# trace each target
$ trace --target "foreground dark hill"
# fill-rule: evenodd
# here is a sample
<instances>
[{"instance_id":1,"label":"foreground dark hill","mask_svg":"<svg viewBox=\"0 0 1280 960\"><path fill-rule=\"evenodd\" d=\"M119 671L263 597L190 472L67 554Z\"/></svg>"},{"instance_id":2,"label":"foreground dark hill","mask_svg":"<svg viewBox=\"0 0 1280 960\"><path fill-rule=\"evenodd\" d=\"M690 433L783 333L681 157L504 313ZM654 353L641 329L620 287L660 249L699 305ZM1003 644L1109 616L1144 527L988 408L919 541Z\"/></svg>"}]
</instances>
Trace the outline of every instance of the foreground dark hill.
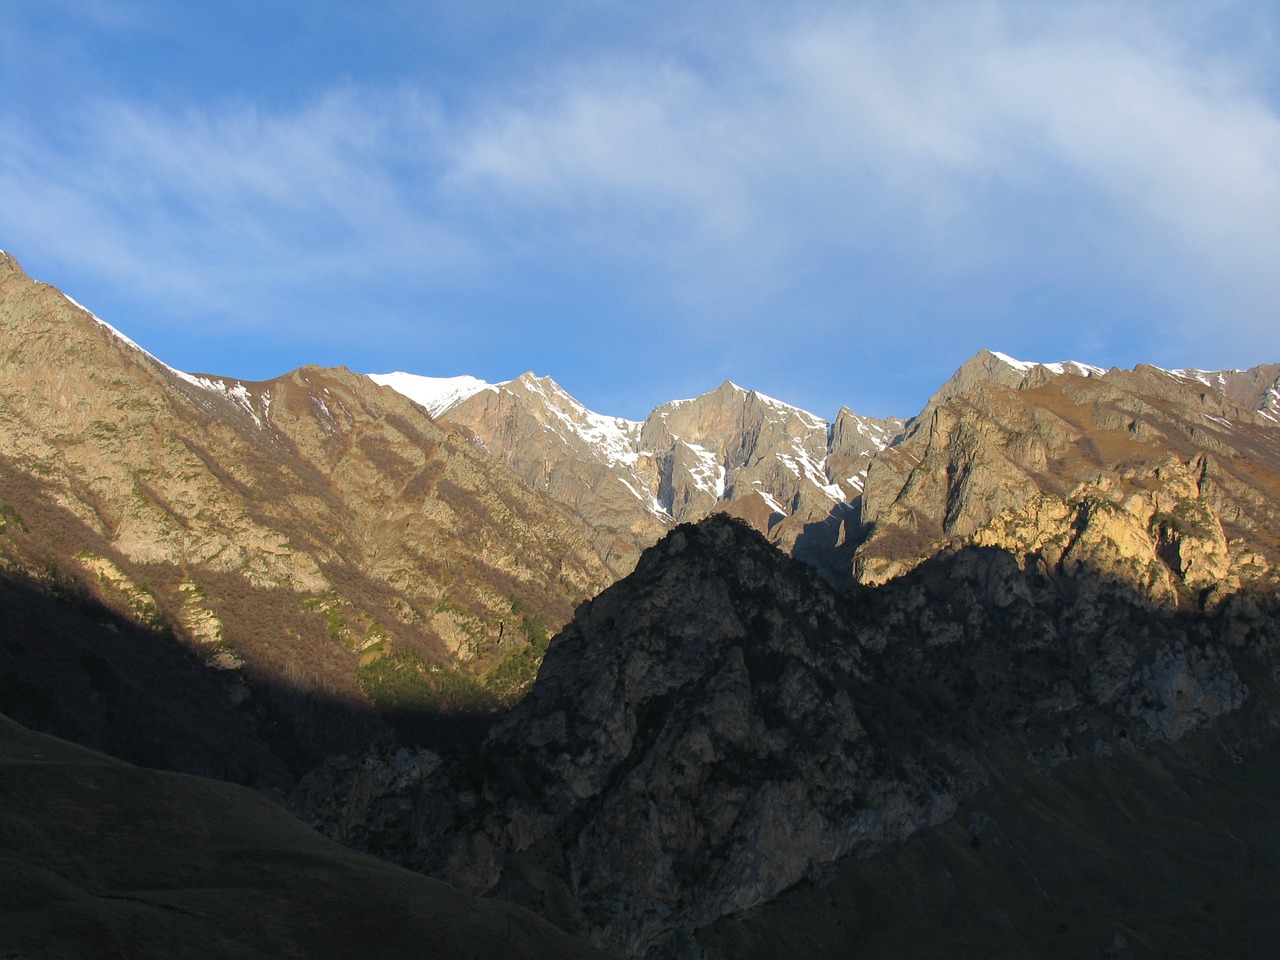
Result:
<instances>
[{"instance_id":1,"label":"foreground dark hill","mask_svg":"<svg viewBox=\"0 0 1280 960\"><path fill-rule=\"evenodd\" d=\"M51 737L32 733L0 715L0 955L7 957L88 957L125 960L196 958L399 958L589 958L606 956L516 906L470 897L437 882L346 849L315 835L256 792L211 780L139 769Z\"/></svg>"},{"instance_id":2,"label":"foreground dark hill","mask_svg":"<svg viewBox=\"0 0 1280 960\"><path fill-rule=\"evenodd\" d=\"M476 891L489 890L535 907L570 929L635 955L697 957L697 938L737 956L734 937L713 923L758 907L797 884L823 877L955 817L990 789L988 804L1016 808L1010 788L1034 798L1047 824L1104 848L1109 796L1070 786L1079 769L1096 769L1132 796L1195 771L1206 741L1220 762L1269 763L1280 724L1275 676L1280 670L1280 625L1274 593L1244 588L1209 609L1163 603L1104 570L1080 565L1055 568L992 547L945 551L889 584L843 595L739 522L721 517L677 529L644 556L634 573L579 610L574 622L553 642L532 692L492 730L481 754L458 766L424 753L390 767L374 762L336 763L309 778L296 805L331 834ZM1172 885L1204 890L1201 877L1179 874L1175 828L1147 853L1169 861ZM1070 854L1043 864L1043 875L1066 887L1078 880ZM1204 834L1210 857L1233 857L1234 827ZM1099 908L1114 889L1103 883L1064 912ZM1132 898L1143 896L1140 872L1116 880ZM1134 926L1158 924L1164 907L1138 911ZM1186 737L1207 728L1218 735L1184 751ZM1271 852L1252 882L1273 883ZM1142 772L1153 750L1169 774ZM1198 815L1173 803L1173 820ZM1011 929L1027 920L1015 902ZM899 903L901 924L918 916ZM1026 843L1044 832L1028 825ZM1014 874L991 888L1014 887Z\"/></svg>"}]
</instances>

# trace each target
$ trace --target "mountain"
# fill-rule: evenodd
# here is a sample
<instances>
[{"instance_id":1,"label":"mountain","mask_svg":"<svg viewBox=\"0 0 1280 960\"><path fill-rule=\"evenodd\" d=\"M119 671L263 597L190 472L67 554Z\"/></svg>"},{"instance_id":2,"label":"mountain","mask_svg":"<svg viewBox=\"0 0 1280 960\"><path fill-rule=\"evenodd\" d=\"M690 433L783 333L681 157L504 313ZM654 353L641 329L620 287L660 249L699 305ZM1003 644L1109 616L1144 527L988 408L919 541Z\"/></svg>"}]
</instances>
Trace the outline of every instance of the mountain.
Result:
<instances>
[{"instance_id":1,"label":"mountain","mask_svg":"<svg viewBox=\"0 0 1280 960\"><path fill-rule=\"evenodd\" d=\"M30 732L0 715L0 905L0 953L7 957L185 958L343 958L374 953L383 959L421 957L425 943L436 958L599 958L607 955L567 936L522 908L470 897L442 884L325 841L254 791L206 779L140 769L51 737Z\"/></svg>"},{"instance_id":2,"label":"mountain","mask_svg":"<svg viewBox=\"0 0 1280 960\"><path fill-rule=\"evenodd\" d=\"M720 517L679 527L644 555L635 572L586 605L552 644L531 693L492 729L481 751L459 766L425 752L385 770L376 758L330 764L309 775L294 803L308 820L347 843L394 854L401 862L462 887L512 899L599 943L634 956L717 956L772 955L763 905L787 893L775 935L792 938L796 956L844 956L888 930L900 937L927 918L931 902L893 903L891 913L852 925L847 937L787 927L827 902L829 880L866 895L876 874L858 861L875 856L888 874L921 885L929 867L910 865L909 836L954 849L957 830L967 843L948 890L982 881L993 894L1038 882L1063 899L1041 912L1034 898L1005 903L1006 919L974 924L990 942L1001 929L1016 929L1024 950L1037 941L1045 915L1095 937L1125 931L1136 942L1160 943L1166 925L1202 951L1222 929L1198 930L1180 917L1181 905L1197 896L1213 902L1260 944L1280 876L1274 844L1241 859L1230 853L1278 810L1269 786L1280 752L1280 607L1275 589L1246 585L1211 610L1178 609L1089 565L1047 569L1038 558L986 546L949 549L882 586L840 593L736 520ZM1089 889L1082 873L1102 869L1113 795L1142 798L1172 778L1182 793L1238 763L1256 772L1223 788L1243 809L1217 807L1212 795L1176 801L1144 825L1160 869L1136 866ZM1033 869L1016 859L1023 844L1067 847ZM1146 903L1143 885L1154 876L1180 897ZM1193 853L1182 849L1189 819L1203 815ZM1231 863L1203 876L1184 867L1217 859ZM1255 892L1240 902L1222 903L1226 889ZM1042 806L1021 813L1013 789ZM871 907L854 900L843 907L866 918ZM989 857L972 853L983 842L997 848ZM893 956L891 936L875 955Z\"/></svg>"},{"instance_id":3,"label":"mountain","mask_svg":"<svg viewBox=\"0 0 1280 960\"><path fill-rule=\"evenodd\" d=\"M984 350L963 365L911 421L871 421L842 409L833 423L727 382L705 396L663 404L640 422L594 415L547 378L432 380L307 367L259 384L171 369L4 256L0 271L0 711L142 764L255 784L332 837L464 889L518 903L604 948L647 957L881 956L1270 956L1277 931L1280 701L1280 364L1226 372L1029 363ZM3 804L12 893L0 935L72 924L153 932L176 951L227 935L222 894L250 882L215 857L228 850L328 904L332 889L304 886L319 875L347 876L264 808L191 781L76 759L45 767L21 756ZM406 896L462 914L468 902L392 874L350 887L352 913L371 940ZM149 873L123 854L111 811L135 802L166 840ZM164 852L185 842L221 887L191 889L193 873ZM262 934L288 946L309 937L290 919ZM528 916L488 903L477 921L524 924ZM14 732L20 750L65 750ZM67 815L38 821L26 796ZM251 888L268 913L281 888ZM208 826L221 809L246 815Z\"/></svg>"},{"instance_id":4,"label":"mountain","mask_svg":"<svg viewBox=\"0 0 1280 960\"><path fill-rule=\"evenodd\" d=\"M869 458L852 563L839 591L726 517L678 527L642 557L633 573L584 606L551 645L535 686L496 726L464 770L427 756L393 782L375 758L321 767L302 786L295 808L326 832L467 888L522 901L596 942L640 956L770 956L779 941L805 956L896 955L918 927L940 928L904 895L875 916L858 903L878 894L868 858L918 892L929 885L927 866L910 862L923 846L951 859L950 903L985 909L972 890L1011 899L1003 917L959 924L980 945L1011 931L1024 953L1070 956L1100 948L1118 957L1221 952L1223 935L1239 930L1242 956L1265 955L1268 898L1277 895L1274 850L1222 871L1203 869L1258 832L1272 814L1280 659L1280 431L1269 406L1275 371L1107 371L1077 363L1031 364L984 352L965 365L889 446ZM1082 872L1107 870L1116 796L1147 812L1122 838L1137 855L1169 866L1119 870L1091 893ZM859 920L840 936L812 934L827 883L839 884ZM669 431L695 437L733 433L702 411ZM999 850L989 859L961 853L999 815ZM1187 920L1185 906L1196 899L1226 913L1211 925ZM1195 856L1180 848L1187 822L1203 823ZM1032 870L1020 854L1032 848L1055 853ZM1035 812L1019 814L1009 791L1035 798ZM1169 805L1153 804L1149 791L1166 791Z\"/></svg>"},{"instance_id":5,"label":"mountain","mask_svg":"<svg viewBox=\"0 0 1280 960\"><path fill-rule=\"evenodd\" d=\"M833 422L727 382L708 394L659 406L643 422L607 417L588 410L552 380L529 374L495 385L470 377L428 378L399 373L371 377L420 402L431 414L469 430L481 447L588 522L595 532L595 544L617 575L629 572L639 552L674 525L722 511L741 517L783 549L807 561L832 582L881 580L988 522L1003 506L1022 506L1033 492L1063 499L1099 469L1109 472L1117 462L1088 448L1094 436L1138 422L1154 398L1161 408L1154 416L1179 420L1174 433L1186 439L1164 443L1145 433L1140 450L1153 470L1162 456L1183 457L1215 442L1197 433L1280 423L1280 365L1264 365L1245 371L1164 370L1149 366L1111 371L1075 361L1033 364L985 349L963 364L910 422L861 417L843 408ZM1025 422L1005 424L1000 410L973 408L998 391L1016 392L1020 399L1008 409ZM1002 446L1029 430L1026 454L985 444L984 431L1000 432ZM972 435L927 438L939 416ZM1052 464L1040 462L1050 449L1070 451ZM1075 414L1057 410L1055 404L1081 407ZM965 450L981 447L976 459Z\"/></svg>"},{"instance_id":6,"label":"mountain","mask_svg":"<svg viewBox=\"0 0 1280 960\"><path fill-rule=\"evenodd\" d=\"M0 266L0 564L10 588L0 594L15 604L42 604L55 593L64 609L93 609L87 631L66 630L74 655L61 654L38 630L10 637L0 650L0 676L7 676L1 708L53 732L90 734L87 743L131 757L132 730L151 726L137 701L114 691L148 686L148 706L181 727L183 670L192 689L218 688L221 706L207 715L206 730L252 727L279 761L266 781L279 783L282 763L295 775L327 756L386 735L388 721L409 733L440 715L493 710L530 681L548 634L567 620L575 606L614 579L582 520L526 485L458 432L439 426L402 395L343 369L305 368L256 384L172 370L55 289L27 278L12 257L3 254ZM141 630L159 651L153 656L115 655L119 633ZM145 683L136 672L161 661L170 672L165 683ZM182 765L187 751L170 744L163 763ZM236 777L246 772L218 766L194 770ZM32 611L9 608L5 616L33 619ZM114 719L93 704L110 701Z\"/></svg>"},{"instance_id":7,"label":"mountain","mask_svg":"<svg viewBox=\"0 0 1280 960\"><path fill-rule=\"evenodd\" d=\"M1244 582L1273 577L1280 546L1275 534L1280 517L1278 418L1274 410L1280 366L1226 372L1168 371L1149 366L1107 371L1078 364L1025 364L985 351L966 363L908 426L897 443L872 461L861 498L861 520L866 526L853 560L852 575L861 583L884 582L948 546L976 544L1042 554L1048 564L1088 562L1101 565L1167 600L1180 589L1228 592Z\"/></svg>"},{"instance_id":8,"label":"mountain","mask_svg":"<svg viewBox=\"0 0 1280 960\"><path fill-rule=\"evenodd\" d=\"M710 393L657 406L643 422L608 417L590 411L549 378L528 374L494 385L471 377L431 378L395 373L370 376L420 403L432 415L469 430L481 447L509 466L531 486L570 508L595 530L595 545L619 575L630 571L641 550L677 524L723 510L744 519L789 552L804 557L821 570L842 577L846 572L836 557L856 519L856 501L872 455L887 446L901 428L901 420L864 418L842 408L834 423L727 381Z\"/></svg>"}]
</instances>

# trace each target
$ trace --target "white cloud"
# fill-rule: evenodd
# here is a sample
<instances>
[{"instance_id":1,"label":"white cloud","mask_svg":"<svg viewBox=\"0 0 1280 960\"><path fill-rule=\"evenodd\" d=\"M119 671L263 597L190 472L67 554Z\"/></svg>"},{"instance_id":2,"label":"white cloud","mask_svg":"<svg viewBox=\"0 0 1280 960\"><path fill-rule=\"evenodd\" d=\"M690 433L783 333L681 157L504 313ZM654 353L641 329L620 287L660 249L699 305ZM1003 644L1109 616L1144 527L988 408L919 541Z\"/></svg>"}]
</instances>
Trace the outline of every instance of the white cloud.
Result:
<instances>
[{"instance_id":1,"label":"white cloud","mask_svg":"<svg viewBox=\"0 0 1280 960\"><path fill-rule=\"evenodd\" d=\"M122 273L144 284L219 304L229 283L257 289L322 280L336 272L355 277L378 270L428 272L454 270L474 257L465 238L414 206L413 189L396 170L414 140L430 140L434 115L412 96L371 97L343 87L297 111L269 114L252 104L239 103L177 113L106 99L91 103L74 119L80 126L55 140L30 125L12 124L11 150L0 164L0 189L14 199L0 216L37 235L37 239L105 273Z\"/></svg>"},{"instance_id":2,"label":"white cloud","mask_svg":"<svg viewBox=\"0 0 1280 960\"><path fill-rule=\"evenodd\" d=\"M998 258L1004 245L1034 242L1058 215L1082 258L1129 258L1134 283L1160 283L1148 270L1193 271L1216 297L1230 293L1256 315L1280 301L1280 127L1275 104L1248 87L1237 66L1196 50L1177 30L1143 8L1039 7L1034 18L1006 5L913 6L909 15L887 14L884 7L829 12L766 37L711 70L644 60L575 66L505 104L495 105L482 123L463 131L450 178L470 187L469 198L562 219L596 243L667 259L673 252L700 276L745 261L753 270L795 270L809 252L830 255L834 245L855 258L865 245L899 233L945 272L951 259L970 264L977 250ZM1092 224L1070 212L1071 205L1093 209ZM726 270L722 292L731 295L736 271ZM666 232L649 230L656 217Z\"/></svg>"}]
</instances>

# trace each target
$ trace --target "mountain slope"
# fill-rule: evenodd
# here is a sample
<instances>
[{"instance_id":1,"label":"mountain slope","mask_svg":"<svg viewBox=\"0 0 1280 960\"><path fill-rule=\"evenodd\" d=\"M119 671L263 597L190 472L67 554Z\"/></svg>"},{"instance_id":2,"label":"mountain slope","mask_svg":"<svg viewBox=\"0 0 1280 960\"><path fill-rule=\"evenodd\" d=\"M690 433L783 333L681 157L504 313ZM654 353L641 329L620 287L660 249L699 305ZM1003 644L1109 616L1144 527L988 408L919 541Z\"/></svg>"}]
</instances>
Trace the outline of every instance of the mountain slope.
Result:
<instances>
[{"instance_id":1,"label":"mountain slope","mask_svg":"<svg viewBox=\"0 0 1280 960\"><path fill-rule=\"evenodd\" d=\"M1101 758L1083 751L1048 777L1006 755L986 762L987 785L965 800L956 818L867 858L845 861L760 908L713 923L699 938L708 956L749 960L779 957L835 958L950 958L1030 957L1061 960L1090 956L1118 958L1219 957L1262 960L1272 955L1280 924L1273 907L1280 882L1275 823L1280 822L1280 760L1275 747L1233 758L1222 749L1222 741L1237 742L1244 731L1228 720L1219 729L1191 735L1177 745L1157 744L1146 751Z\"/></svg>"},{"instance_id":2,"label":"mountain slope","mask_svg":"<svg viewBox=\"0 0 1280 960\"><path fill-rule=\"evenodd\" d=\"M304 368L270 381L253 383L174 372L53 288L27 279L11 256L0 256L0 504L0 563L28 579L83 594L184 641L242 700L274 686L287 686L390 715L491 707L528 683L546 630L566 621L574 606L613 579L579 519L524 484L460 435L437 426L406 398L343 369ZM22 672L38 655L29 651L10 659L7 669ZM318 757L306 750L290 762L303 768Z\"/></svg>"},{"instance_id":3,"label":"mountain slope","mask_svg":"<svg viewBox=\"0 0 1280 960\"><path fill-rule=\"evenodd\" d=\"M1201 590L1219 582L1228 590L1243 579L1272 578L1280 550L1274 533L1280 520L1280 427L1265 409L1271 386L1254 390L1245 398L1259 409L1244 406L1229 397L1227 374L1195 377L1147 366L1106 372L1078 365L1020 365L994 354L979 354L914 418L899 442L872 462L863 494L861 518L868 527L854 559L854 577L863 582L884 582L947 545L980 544L1045 555L1049 564L1087 559L1138 581L1172 601L1179 581ZM1232 375L1239 381L1267 383L1270 367Z\"/></svg>"},{"instance_id":4,"label":"mountain slope","mask_svg":"<svg viewBox=\"0 0 1280 960\"><path fill-rule=\"evenodd\" d=\"M493 728L476 763L464 770L429 759L392 784L376 760L338 764L312 774L297 799L299 809L337 837L386 851L428 873L537 906L569 928L636 955L694 957L705 943L729 956L818 941L799 925L814 916L815 878L847 877L865 897L869 874L853 863L948 821L967 803L1009 811L1008 789L1024 790L1055 813L1008 822L1018 848L1058 849L1042 876L1076 899L1054 919L1141 957L1208 941L1169 921L1178 909L1155 904L1106 923L1080 923L1079 915L1102 910L1107 897L1084 894L1064 843L1106 848L1108 795L1138 796L1167 779L1188 783L1207 769L1247 763L1265 777L1276 756L1280 662L1280 432L1266 411L1269 369L1220 376L1145 368L1106 371L1071 363L1040 365L982 353L960 371L892 445L870 456L852 568L860 585L838 593L727 517L679 527L642 557L634 572L588 604L552 643L532 692ZM1161 882L1195 896L1213 891L1173 849L1184 818L1204 818L1207 859L1227 855L1242 833L1265 819L1266 798L1240 783L1244 820L1215 807L1229 795L1184 791L1148 826L1156 855L1174 860ZM828 938L830 950L903 947L923 918L902 900L853 939ZM734 435L731 385L669 430L672 436ZM1230 889L1277 892L1276 861L1264 858L1257 867L1229 873ZM803 891L770 914L781 926L740 928L722 918L758 909L798 883ZM1019 902L1006 920L1033 949L1045 950L1035 903ZM1254 944L1265 941L1265 912L1250 898L1232 912ZM1006 859L986 881L991 891L1021 889L1028 872ZM1136 870L1098 889L1139 897L1147 880ZM885 852L905 883L923 883L917 869ZM1232 382L1251 384L1245 407L1227 395ZM1100 794L1076 777L1090 769L1108 786ZM800 424L783 422L781 434L805 436ZM1086 941L1066 936L1066 956ZM660 423L685 416L679 404Z\"/></svg>"},{"instance_id":5,"label":"mountain slope","mask_svg":"<svg viewBox=\"0 0 1280 960\"><path fill-rule=\"evenodd\" d=\"M533 690L494 729L465 770L425 758L393 778L375 762L337 764L310 776L296 802L309 819L347 842L394 853L402 862L473 890L490 890L535 907L593 940L637 955L696 956L695 933L722 916L753 908L847 857L865 856L948 819L996 775L1017 780L1024 765L1043 778L1077 758L1145 752L1239 713L1248 718L1227 743L1242 756L1274 740L1280 635L1275 593L1246 588L1208 613L1165 609L1133 586L1086 565L1054 571L1000 549L976 547L943 553L884 586L841 595L735 520L714 518L675 530L643 557L635 572L591 602L552 644Z\"/></svg>"}]
</instances>

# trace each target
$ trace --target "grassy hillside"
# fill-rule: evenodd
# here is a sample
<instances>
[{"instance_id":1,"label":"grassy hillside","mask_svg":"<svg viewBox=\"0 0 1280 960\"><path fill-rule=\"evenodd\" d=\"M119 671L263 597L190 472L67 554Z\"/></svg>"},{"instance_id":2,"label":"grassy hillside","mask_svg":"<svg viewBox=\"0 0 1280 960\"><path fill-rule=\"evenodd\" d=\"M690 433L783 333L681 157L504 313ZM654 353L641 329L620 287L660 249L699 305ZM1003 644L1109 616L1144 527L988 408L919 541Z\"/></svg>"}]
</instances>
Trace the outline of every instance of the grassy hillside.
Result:
<instances>
[{"instance_id":1,"label":"grassy hillside","mask_svg":"<svg viewBox=\"0 0 1280 960\"><path fill-rule=\"evenodd\" d=\"M356 957L585 958L605 956L517 907L471 897L427 878L353 852L321 838L254 791L202 778L140 769L22 727L0 715L0 956L64 958L307 958L313 960Z\"/></svg>"}]
</instances>

